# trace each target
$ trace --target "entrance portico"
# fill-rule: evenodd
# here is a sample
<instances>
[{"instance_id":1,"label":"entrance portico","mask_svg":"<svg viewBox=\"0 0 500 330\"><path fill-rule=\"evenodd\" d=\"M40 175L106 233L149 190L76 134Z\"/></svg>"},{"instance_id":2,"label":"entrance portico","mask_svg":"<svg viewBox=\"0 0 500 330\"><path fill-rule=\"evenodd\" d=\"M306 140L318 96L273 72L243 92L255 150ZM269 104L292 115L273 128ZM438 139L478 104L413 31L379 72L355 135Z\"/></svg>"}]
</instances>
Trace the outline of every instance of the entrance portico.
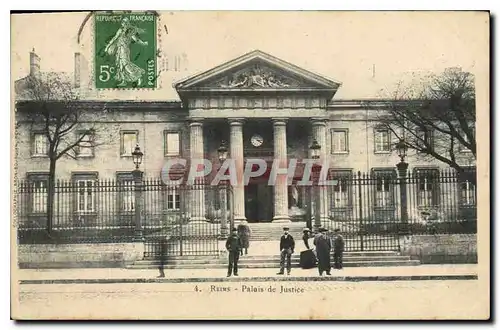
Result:
<instances>
[{"instance_id":1,"label":"entrance portico","mask_svg":"<svg viewBox=\"0 0 500 330\"><path fill-rule=\"evenodd\" d=\"M237 176L237 185L233 186L234 216L235 221L246 221L248 216L260 218L271 214L268 210L263 211L264 202L260 201L254 210L248 212L246 208L257 204L249 202L253 197L266 198L272 204L272 222L290 222L289 187L286 170L278 172L271 196L268 190L258 186L245 188L243 177L246 160L250 158L258 158L277 162L280 169L286 169L290 158L308 158L308 147L314 138L323 146L321 161L327 156L326 140L326 103L336 92L340 84L300 68L260 51L254 51L196 76L186 79L175 84L175 88L189 112L190 124L190 157L216 159L216 149L222 140L229 141L229 158L234 160ZM327 217L327 201L326 190L320 190L319 213L320 218ZM198 194L192 197L204 204L205 194ZM191 212L198 219L203 216L204 209ZM253 221L266 219L247 219Z\"/></svg>"}]
</instances>

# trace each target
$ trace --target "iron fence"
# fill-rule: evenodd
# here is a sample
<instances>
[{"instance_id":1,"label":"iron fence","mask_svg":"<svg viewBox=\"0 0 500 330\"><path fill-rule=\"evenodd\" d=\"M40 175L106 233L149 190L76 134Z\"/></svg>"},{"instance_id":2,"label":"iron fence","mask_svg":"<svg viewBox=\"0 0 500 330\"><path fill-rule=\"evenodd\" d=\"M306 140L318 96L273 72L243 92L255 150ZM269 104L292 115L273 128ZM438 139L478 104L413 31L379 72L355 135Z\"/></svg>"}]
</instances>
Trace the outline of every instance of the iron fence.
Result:
<instances>
[{"instance_id":1,"label":"iron fence","mask_svg":"<svg viewBox=\"0 0 500 330\"><path fill-rule=\"evenodd\" d=\"M389 250L398 248L398 235L444 234L477 233L477 200L476 173L474 169L461 172L450 169L439 170L435 169L417 169L397 174L397 170L375 170L370 173L334 173L330 176L338 182L335 186L328 187L329 205L329 218L328 227L340 229L350 240L349 250Z\"/></svg>"},{"instance_id":2,"label":"iron fence","mask_svg":"<svg viewBox=\"0 0 500 330\"><path fill-rule=\"evenodd\" d=\"M408 232L413 235L426 234L450 234L473 233L477 232L477 175L475 169L466 169L461 172L451 169L438 170L437 169L415 169L407 173L408 219Z\"/></svg>"},{"instance_id":3,"label":"iron fence","mask_svg":"<svg viewBox=\"0 0 500 330\"><path fill-rule=\"evenodd\" d=\"M156 257L163 252L169 255L202 255L218 253L218 240L225 236L234 223L232 189L227 185L213 186L201 182L191 185L165 185L161 179L136 177L125 175L112 180L83 177L77 180L59 180L55 183L52 223L52 232L47 233L48 188L46 177L18 181L16 187L16 214L19 244L56 243L88 243L129 242L140 239L145 242L145 257ZM453 170L415 169L397 174L397 170L375 170L369 173L331 172L329 177L338 183L327 187L312 186L306 190L307 217L308 225L313 225L312 218L320 219L320 215L315 207L327 201L328 220L320 225L340 230L346 238L347 250L355 251L397 250L399 246L399 235L407 235L461 233L477 233L477 190L475 170L459 172Z\"/></svg>"},{"instance_id":4,"label":"iron fence","mask_svg":"<svg viewBox=\"0 0 500 330\"><path fill-rule=\"evenodd\" d=\"M20 244L53 243L88 243L125 242L133 240L135 223L133 217L134 201L130 199L130 194L133 194L133 183L127 182L122 183L114 180L101 180L71 181L57 180L54 189L53 200L52 230L49 234L46 229L48 224L48 179L34 180L25 180L17 182L16 224L18 231L18 239Z\"/></svg>"},{"instance_id":5,"label":"iron fence","mask_svg":"<svg viewBox=\"0 0 500 330\"><path fill-rule=\"evenodd\" d=\"M165 185L161 179L152 178L144 180L127 176L114 180L56 180L53 197L52 231L48 232L48 178L18 181L16 188L16 224L19 244L41 244L130 242L140 240L145 242L145 257L152 257L158 254L160 242L168 242L168 255L198 255L218 253L218 240L232 223L230 212L231 199L230 186L212 186L202 183L190 185Z\"/></svg>"}]
</instances>

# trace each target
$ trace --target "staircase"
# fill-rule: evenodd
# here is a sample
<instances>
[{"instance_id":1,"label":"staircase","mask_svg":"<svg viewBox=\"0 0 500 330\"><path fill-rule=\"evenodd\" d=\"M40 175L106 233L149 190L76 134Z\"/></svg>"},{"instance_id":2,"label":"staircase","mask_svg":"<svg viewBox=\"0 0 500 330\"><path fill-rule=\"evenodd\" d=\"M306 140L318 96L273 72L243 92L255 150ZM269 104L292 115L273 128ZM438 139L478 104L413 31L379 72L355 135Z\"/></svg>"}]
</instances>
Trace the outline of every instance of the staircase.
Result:
<instances>
[{"instance_id":1,"label":"staircase","mask_svg":"<svg viewBox=\"0 0 500 330\"><path fill-rule=\"evenodd\" d=\"M302 238L303 230L306 226L305 222L278 223L271 223L248 223L252 233L249 241L278 241L283 234L283 227L287 226L290 228L289 232L296 241L300 241Z\"/></svg>"},{"instance_id":2,"label":"staircase","mask_svg":"<svg viewBox=\"0 0 500 330\"><path fill-rule=\"evenodd\" d=\"M346 252L344 255L344 267L371 267L394 266L415 266L420 264L420 261L412 260L407 256L402 256L397 252L385 251L383 252ZM168 258L165 267L167 269L222 269L227 268L227 256L223 255L219 257L187 256L177 256ZM280 257L278 254L268 255L256 255L250 254L241 256L238 264L239 268L279 268L280 264ZM158 261L152 260L142 260L126 267L132 269L146 269L158 267ZM299 268L299 253L295 253L292 257L292 268Z\"/></svg>"},{"instance_id":3,"label":"staircase","mask_svg":"<svg viewBox=\"0 0 500 330\"><path fill-rule=\"evenodd\" d=\"M294 237L296 244L295 254L292 257L292 268L299 268L300 252L305 249L302 239L302 232L305 227L305 222L277 223L268 222L266 223L248 223L251 231L249 254L240 257L239 268L279 268L280 264L279 245L279 240L283 232L283 226L289 227L289 233ZM409 256L402 256L398 251L364 251L360 252L344 252L344 267L371 267L394 266L415 266L421 263L417 260L411 260ZM167 269L222 269L227 268L227 254L225 251L225 241L219 241L219 245L218 250L221 251L218 256L167 256L165 267ZM141 269L158 268L158 260L141 260L127 266L127 268L134 269Z\"/></svg>"},{"instance_id":4,"label":"staircase","mask_svg":"<svg viewBox=\"0 0 500 330\"><path fill-rule=\"evenodd\" d=\"M410 256L401 256L399 252L393 251L365 251L361 252L344 252L344 267L371 267L394 266L412 266L419 265L420 261L410 260ZM280 263L279 246L279 240L251 241L248 255L240 256L239 268L278 268ZM221 269L227 267L227 252L222 252L217 256L167 256L165 268L170 269ZM158 260L141 260L127 266L127 268L138 269L156 268L158 265ZM296 243L296 248L295 252L292 256L292 267L299 268L300 252L305 249L300 238ZM219 251L225 251L225 241L219 241Z\"/></svg>"}]
</instances>

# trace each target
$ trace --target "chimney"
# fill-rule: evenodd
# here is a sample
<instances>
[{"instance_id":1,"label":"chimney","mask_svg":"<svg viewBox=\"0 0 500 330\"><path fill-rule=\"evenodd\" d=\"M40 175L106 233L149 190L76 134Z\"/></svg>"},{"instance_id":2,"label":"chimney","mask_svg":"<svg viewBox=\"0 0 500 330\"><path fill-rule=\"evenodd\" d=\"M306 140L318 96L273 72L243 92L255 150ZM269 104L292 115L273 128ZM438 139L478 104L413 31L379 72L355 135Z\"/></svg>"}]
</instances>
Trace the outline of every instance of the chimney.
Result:
<instances>
[{"instance_id":1,"label":"chimney","mask_svg":"<svg viewBox=\"0 0 500 330\"><path fill-rule=\"evenodd\" d=\"M81 84L81 54L78 52L75 53L74 62L74 84L76 88L79 88Z\"/></svg>"},{"instance_id":2,"label":"chimney","mask_svg":"<svg viewBox=\"0 0 500 330\"><path fill-rule=\"evenodd\" d=\"M30 75L33 76L39 77L40 73L40 57L35 53L35 49L33 47L33 49L30 53Z\"/></svg>"}]
</instances>

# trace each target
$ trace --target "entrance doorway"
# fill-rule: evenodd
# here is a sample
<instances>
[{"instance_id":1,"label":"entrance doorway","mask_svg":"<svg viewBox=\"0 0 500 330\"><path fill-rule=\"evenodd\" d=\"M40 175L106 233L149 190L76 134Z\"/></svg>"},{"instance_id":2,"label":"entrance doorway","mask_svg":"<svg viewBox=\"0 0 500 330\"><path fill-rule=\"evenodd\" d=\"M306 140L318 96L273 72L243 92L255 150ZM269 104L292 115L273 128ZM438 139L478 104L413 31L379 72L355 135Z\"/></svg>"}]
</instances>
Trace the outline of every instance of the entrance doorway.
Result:
<instances>
[{"instance_id":1,"label":"entrance doorway","mask_svg":"<svg viewBox=\"0 0 500 330\"><path fill-rule=\"evenodd\" d=\"M245 215L248 222L271 222L273 217L273 191L272 186L267 185L267 182L263 182L261 183L249 183L245 188Z\"/></svg>"}]
</instances>

